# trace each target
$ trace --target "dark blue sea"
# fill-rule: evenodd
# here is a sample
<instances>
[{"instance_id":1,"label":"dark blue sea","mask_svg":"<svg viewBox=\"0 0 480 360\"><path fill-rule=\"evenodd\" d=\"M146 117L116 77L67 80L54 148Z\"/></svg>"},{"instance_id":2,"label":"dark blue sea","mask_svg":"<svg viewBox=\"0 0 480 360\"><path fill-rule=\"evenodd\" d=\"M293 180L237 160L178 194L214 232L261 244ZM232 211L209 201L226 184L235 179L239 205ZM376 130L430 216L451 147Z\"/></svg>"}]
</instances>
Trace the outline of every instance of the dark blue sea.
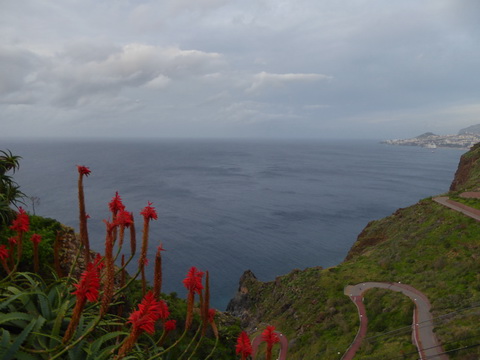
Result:
<instances>
[{"instance_id":1,"label":"dark blue sea","mask_svg":"<svg viewBox=\"0 0 480 360\"><path fill-rule=\"evenodd\" d=\"M149 276L152 276L154 251L159 243L163 242L164 290L186 296L182 281L191 265L209 271L211 276L213 305L222 310L238 288L238 279L245 270L251 269L261 281L269 281L294 269L316 266L329 267L341 263L359 233L369 221L387 216L398 208L412 205L420 199L448 191L463 150L447 149L430 149L382 145L378 141L302 140L209 140L61 141L0 140L0 149L8 149L22 157L20 170L14 175L25 194L41 199L36 206L36 214L54 218L78 230L77 177L76 165L87 165L93 172L85 181L87 211L90 215L89 230L93 248L102 253L105 234L103 220L109 218L108 203L118 190L129 211L135 212L137 223L141 222L140 211L150 200L157 209L160 218L151 224Z\"/></svg>"}]
</instances>

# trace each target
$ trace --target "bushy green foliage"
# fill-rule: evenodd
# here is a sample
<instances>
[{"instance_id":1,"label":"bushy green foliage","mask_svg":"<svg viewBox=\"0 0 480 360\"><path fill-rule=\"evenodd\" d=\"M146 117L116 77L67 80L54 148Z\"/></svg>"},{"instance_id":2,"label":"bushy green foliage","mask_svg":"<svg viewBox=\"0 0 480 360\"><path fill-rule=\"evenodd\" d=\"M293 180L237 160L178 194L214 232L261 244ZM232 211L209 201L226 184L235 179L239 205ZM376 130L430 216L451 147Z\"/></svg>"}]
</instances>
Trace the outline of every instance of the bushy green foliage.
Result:
<instances>
[{"instance_id":1,"label":"bushy green foliage","mask_svg":"<svg viewBox=\"0 0 480 360\"><path fill-rule=\"evenodd\" d=\"M51 274L51 270L48 266L49 264L52 268L54 262L53 249L56 236L59 231L62 231L62 225L56 220L33 215L30 215L30 231L24 235L23 244L23 251L21 261L19 265L19 270L24 271L33 271L33 246L30 239L33 234L38 234L42 236L42 240L39 245L39 255L40 263L45 265L40 268L42 276L47 276L48 278ZM16 233L7 227L0 228L0 244L8 245L8 238L13 237Z\"/></svg>"},{"instance_id":2,"label":"bushy green foliage","mask_svg":"<svg viewBox=\"0 0 480 360\"><path fill-rule=\"evenodd\" d=\"M7 151L0 150L0 227L10 224L8 223L13 219L14 213L11 206L16 206L21 203L25 195L20 190L19 185L15 182L10 174L15 172L19 167L19 161L21 157L13 155L10 151L6 150Z\"/></svg>"}]
</instances>

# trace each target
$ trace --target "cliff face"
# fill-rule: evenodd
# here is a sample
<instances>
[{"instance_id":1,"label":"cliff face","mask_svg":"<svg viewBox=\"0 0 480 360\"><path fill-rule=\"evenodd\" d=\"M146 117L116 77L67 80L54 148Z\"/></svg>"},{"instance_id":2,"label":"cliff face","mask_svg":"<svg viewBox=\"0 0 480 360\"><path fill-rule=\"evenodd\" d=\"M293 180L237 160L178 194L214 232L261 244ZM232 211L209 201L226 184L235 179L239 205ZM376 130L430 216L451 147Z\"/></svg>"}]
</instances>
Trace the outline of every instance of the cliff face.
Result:
<instances>
[{"instance_id":1,"label":"cliff face","mask_svg":"<svg viewBox=\"0 0 480 360\"><path fill-rule=\"evenodd\" d=\"M476 334L480 315L472 312L463 313L463 317L452 315L441 317L446 314L455 314L462 308L468 308L480 300L480 226L476 221L440 205L429 199L424 199L383 219L370 222L361 233L343 263L329 269L313 268L293 271L270 282L259 282L250 270L242 276L238 292L227 309L241 318L245 329L254 334L266 324L271 324L287 336L290 343L288 359L338 359L355 337L358 325L358 317L356 307L343 292L346 286L367 281L400 282L410 284L426 294L432 303L434 317L440 319L436 325L436 331L442 342L458 346L457 339ZM451 187L455 192L478 189L480 182L480 144L462 156ZM358 358L395 358L398 354L411 352L410 333L389 337L383 336L365 346ZM403 327L391 320L390 311L395 311L394 300L374 292L368 292L365 297L370 299L374 312L369 314L369 335L375 336L375 325L381 330L377 335ZM473 347L450 355L451 359L480 358L480 347Z\"/></svg>"},{"instance_id":2,"label":"cliff face","mask_svg":"<svg viewBox=\"0 0 480 360\"><path fill-rule=\"evenodd\" d=\"M472 191L476 190L480 185L479 181L480 179L480 143L479 143L472 147L470 151L464 154L461 158L453 181L450 187L450 191Z\"/></svg>"},{"instance_id":3,"label":"cliff face","mask_svg":"<svg viewBox=\"0 0 480 360\"><path fill-rule=\"evenodd\" d=\"M244 327L248 328L250 324L254 324L260 321L252 310L255 299L251 297L250 290L251 289L262 285L261 284L251 270L246 270L239 280L239 287L235 296L229 303L226 310L241 320Z\"/></svg>"}]
</instances>

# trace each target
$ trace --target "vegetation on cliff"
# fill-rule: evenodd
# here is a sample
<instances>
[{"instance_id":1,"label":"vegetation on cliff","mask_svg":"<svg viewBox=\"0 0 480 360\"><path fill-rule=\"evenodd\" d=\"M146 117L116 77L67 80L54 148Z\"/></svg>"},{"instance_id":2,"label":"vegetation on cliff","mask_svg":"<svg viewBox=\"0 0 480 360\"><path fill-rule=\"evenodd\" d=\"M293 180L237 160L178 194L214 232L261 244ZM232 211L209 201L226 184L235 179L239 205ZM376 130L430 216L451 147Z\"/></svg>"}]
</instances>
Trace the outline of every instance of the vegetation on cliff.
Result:
<instances>
[{"instance_id":1,"label":"vegetation on cliff","mask_svg":"<svg viewBox=\"0 0 480 360\"><path fill-rule=\"evenodd\" d=\"M329 269L315 268L297 270L266 283L260 282L249 272L241 280L239 292L228 309L242 318L243 324L253 332L263 323L272 323L290 339L289 359L338 359L346 350L355 337L359 323L356 307L343 292L347 285L369 281L398 282L409 284L426 294L431 301L436 332L451 359L478 359L480 355L478 322L480 318L480 226L477 221L440 205L428 197L409 207L398 210L389 217L369 223L359 236L343 263ZM381 359L418 359L418 354L411 343L412 304L409 299L400 294L392 294L378 290L371 290L365 294L369 320L368 338L356 358ZM480 146L478 145L462 157L457 174L452 184L452 195L477 189L480 176Z\"/></svg>"}]
</instances>

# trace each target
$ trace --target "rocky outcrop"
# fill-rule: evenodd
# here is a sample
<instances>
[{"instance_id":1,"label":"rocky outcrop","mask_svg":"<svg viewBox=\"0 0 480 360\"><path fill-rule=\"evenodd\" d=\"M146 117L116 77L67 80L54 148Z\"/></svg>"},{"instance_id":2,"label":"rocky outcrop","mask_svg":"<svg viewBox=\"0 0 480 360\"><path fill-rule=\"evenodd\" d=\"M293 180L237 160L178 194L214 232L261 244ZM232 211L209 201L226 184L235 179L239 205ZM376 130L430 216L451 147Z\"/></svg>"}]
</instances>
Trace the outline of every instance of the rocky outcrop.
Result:
<instances>
[{"instance_id":1,"label":"rocky outcrop","mask_svg":"<svg viewBox=\"0 0 480 360\"><path fill-rule=\"evenodd\" d=\"M475 190L469 188L477 181L478 175L474 173L478 172L479 167L480 155L480 143L478 143L472 147L470 151L464 154L461 158L456 172L453 180L450 187L450 191L456 191ZM478 186L478 183L475 184Z\"/></svg>"},{"instance_id":2,"label":"rocky outcrop","mask_svg":"<svg viewBox=\"0 0 480 360\"><path fill-rule=\"evenodd\" d=\"M255 302L251 295L251 291L252 286L257 286L262 283L258 281L254 273L250 270L246 270L242 275L239 281L239 286L236 295L230 301L227 306L226 311L240 319L243 325L249 324L254 316L252 309Z\"/></svg>"},{"instance_id":3,"label":"rocky outcrop","mask_svg":"<svg viewBox=\"0 0 480 360\"><path fill-rule=\"evenodd\" d=\"M86 266L85 265L84 252L79 250L80 248L80 241L73 228L63 225L62 227L61 233L57 240L58 244L54 245L58 248L55 250L57 258L56 264L60 269L62 276L66 276L71 272L74 278L79 278ZM93 259L97 253L91 250L91 258ZM76 267L71 271L72 264Z\"/></svg>"}]
</instances>

